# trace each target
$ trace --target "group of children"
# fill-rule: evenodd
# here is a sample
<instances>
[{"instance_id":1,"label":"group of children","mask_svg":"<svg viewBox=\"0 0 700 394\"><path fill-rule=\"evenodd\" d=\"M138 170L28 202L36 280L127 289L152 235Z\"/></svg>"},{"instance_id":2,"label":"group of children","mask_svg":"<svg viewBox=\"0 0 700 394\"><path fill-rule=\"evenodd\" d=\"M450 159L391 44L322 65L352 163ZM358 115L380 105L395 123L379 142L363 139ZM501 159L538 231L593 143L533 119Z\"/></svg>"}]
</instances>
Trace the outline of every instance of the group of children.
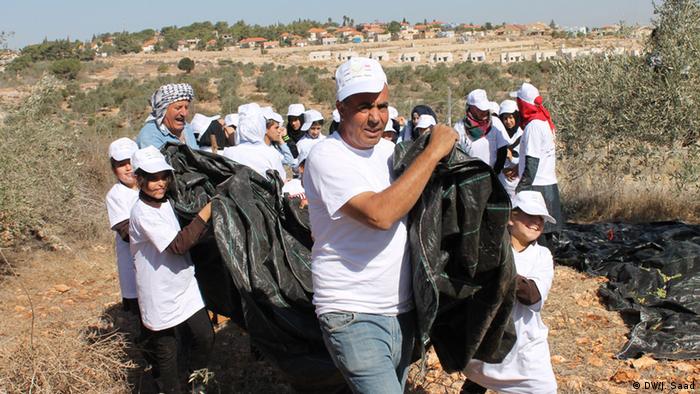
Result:
<instances>
[{"instance_id":1,"label":"group of children","mask_svg":"<svg viewBox=\"0 0 700 394\"><path fill-rule=\"evenodd\" d=\"M173 170L156 146L139 148L135 142L121 137L109 146L111 167L118 182L109 191L106 198L110 226L115 232L117 263L124 307L139 317L147 358L152 365L154 378L161 392L180 392L183 383L178 370L178 355L187 354L187 384L201 391L211 375L206 366L214 345L214 332L194 274L194 267L188 252L202 236L211 217L211 204L207 204L189 225L182 229L166 196L173 179ZM517 271L517 301L513 312L518 338L516 344L501 364L492 364L472 359L465 372L468 378L462 392L483 392L485 388L512 393L556 393L556 383L549 358L547 329L539 316L553 279L553 262L551 252L536 242L548 228L561 222L554 164L554 128L537 89L524 83L512 100L505 100L499 105L488 100L486 91L478 89L469 93L464 117L455 125L461 149L492 167L511 198L513 208L509 224L511 243ZM322 132L324 121L322 113L299 104L289 105L285 127L282 116L271 108L249 103L239 107L238 113L212 117L196 114L191 122L200 149L218 153L267 177L270 170L276 171L284 183L283 192L292 197L305 198L301 181L305 160L314 145L326 137ZM412 140L436 125L438 117L428 105L414 107L408 122L391 106L383 138L399 143ZM328 133L336 132L342 120L335 110ZM183 343L190 348L182 352Z\"/></svg>"}]
</instances>

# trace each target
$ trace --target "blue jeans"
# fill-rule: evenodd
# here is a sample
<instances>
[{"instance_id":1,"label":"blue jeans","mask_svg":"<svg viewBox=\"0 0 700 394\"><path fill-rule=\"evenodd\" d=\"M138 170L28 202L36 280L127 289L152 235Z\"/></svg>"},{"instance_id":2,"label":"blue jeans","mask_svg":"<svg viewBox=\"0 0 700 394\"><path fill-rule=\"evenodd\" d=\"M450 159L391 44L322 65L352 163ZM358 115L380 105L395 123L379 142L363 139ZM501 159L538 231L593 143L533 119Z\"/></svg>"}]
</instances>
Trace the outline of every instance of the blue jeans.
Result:
<instances>
[{"instance_id":1,"label":"blue jeans","mask_svg":"<svg viewBox=\"0 0 700 394\"><path fill-rule=\"evenodd\" d=\"M411 311L397 316L389 316L372 314L345 312L329 312L320 316L319 321L325 344L335 364L340 370L354 393L403 393L414 344L415 322L415 313Z\"/></svg>"}]
</instances>

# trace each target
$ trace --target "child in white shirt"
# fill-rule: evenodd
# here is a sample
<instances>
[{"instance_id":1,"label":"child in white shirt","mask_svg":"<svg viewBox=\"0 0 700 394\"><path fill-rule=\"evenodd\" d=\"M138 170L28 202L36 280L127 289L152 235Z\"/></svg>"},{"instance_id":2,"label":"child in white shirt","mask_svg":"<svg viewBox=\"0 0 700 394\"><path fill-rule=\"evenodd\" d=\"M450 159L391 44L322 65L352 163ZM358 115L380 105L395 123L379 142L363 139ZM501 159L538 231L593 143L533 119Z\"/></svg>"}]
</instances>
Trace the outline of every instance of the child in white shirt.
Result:
<instances>
[{"instance_id":1,"label":"child in white shirt","mask_svg":"<svg viewBox=\"0 0 700 394\"><path fill-rule=\"evenodd\" d=\"M129 233L136 271L136 281L139 306L143 323L149 336L147 346L154 363L153 374L160 392L181 393L181 381L178 375L178 355L188 354L186 363L191 373L189 381L198 391L209 377L207 366L214 342L214 332L196 280L194 267L188 252L197 242L204 232L211 215L211 203L207 204L189 225L181 229L174 211L165 194L172 180L173 170L159 151L152 146L134 152L132 162L140 191L138 200L131 211ZM189 351L178 352L179 343L191 344Z\"/></svg>"},{"instance_id":2,"label":"child in white shirt","mask_svg":"<svg viewBox=\"0 0 700 394\"><path fill-rule=\"evenodd\" d=\"M131 164L131 157L138 148L136 142L128 138L120 138L111 143L109 147L109 152L111 167L114 174L118 181L108 192L105 199L108 213L110 228L115 231L115 251L117 259L117 266L123 309L139 316L134 264L129 245L129 236L128 232L130 212L138 197L138 188Z\"/></svg>"},{"instance_id":3,"label":"child in white shirt","mask_svg":"<svg viewBox=\"0 0 700 394\"><path fill-rule=\"evenodd\" d=\"M548 248L538 245L537 240L542 233L545 221L550 223L556 220L549 215L542 194L536 191L520 191L513 200L513 209L509 223L512 247L517 274L516 301L512 313L517 335L516 342L501 364L486 363L480 360L471 360L466 369L467 380L461 392L468 393L484 392L486 388L502 393L535 393L539 394L556 393L557 386L550 359L549 347L547 342L548 330L542 320L540 312L547 297L554 275L553 260Z\"/></svg>"}]
</instances>

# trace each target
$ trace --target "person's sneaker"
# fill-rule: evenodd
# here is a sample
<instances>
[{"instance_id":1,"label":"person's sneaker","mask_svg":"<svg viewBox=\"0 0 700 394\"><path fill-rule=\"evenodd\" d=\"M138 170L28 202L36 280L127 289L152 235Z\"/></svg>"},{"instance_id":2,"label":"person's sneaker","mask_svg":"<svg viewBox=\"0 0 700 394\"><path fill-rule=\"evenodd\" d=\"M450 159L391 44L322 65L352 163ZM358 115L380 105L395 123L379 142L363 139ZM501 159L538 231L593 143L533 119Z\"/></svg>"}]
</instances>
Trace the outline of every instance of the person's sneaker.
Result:
<instances>
[{"instance_id":1,"label":"person's sneaker","mask_svg":"<svg viewBox=\"0 0 700 394\"><path fill-rule=\"evenodd\" d=\"M190 388L192 394L206 394L206 387L209 382L213 377L215 373L208 371L207 367L202 369L196 370L191 373L188 380L188 385Z\"/></svg>"}]
</instances>

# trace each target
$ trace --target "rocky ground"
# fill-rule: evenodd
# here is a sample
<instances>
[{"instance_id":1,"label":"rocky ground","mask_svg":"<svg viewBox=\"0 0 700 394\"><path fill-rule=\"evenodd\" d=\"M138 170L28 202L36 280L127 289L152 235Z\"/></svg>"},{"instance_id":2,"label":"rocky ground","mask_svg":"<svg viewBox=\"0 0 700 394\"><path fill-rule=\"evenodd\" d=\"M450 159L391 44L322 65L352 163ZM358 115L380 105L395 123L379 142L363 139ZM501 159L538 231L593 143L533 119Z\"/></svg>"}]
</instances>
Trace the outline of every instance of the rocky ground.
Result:
<instances>
[{"instance_id":1,"label":"rocky ground","mask_svg":"<svg viewBox=\"0 0 700 394\"><path fill-rule=\"evenodd\" d=\"M1 256L0 309L0 392L59 392L115 392L150 393L152 384L134 339L136 325L132 318L121 310L118 285L111 245L105 244L70 250L6 253ZM566 267L556 267L553 286L543 312L544 319L550 330L549 338L553 365L561 393L635 393L635 382L641 386L640 392L653 392L643 388L653 382L666 382L664 392L695 392L669 390L671 383L681 384L700 383L700 361L658 361L649 357L632 360L617 360L614 354L624 345L629 329L617 312L608 312L598 299L597 289L604 279L591 277ZM247 334L223 318L217 329L217 349L213 362L216 379L216 392L292 392L269 362L251 357ZM460 373L448 374L443 371L434 353L428 353L426 374L422 375L417 364L412 367L407 391L411 393L457 393L465 378Z\"/></svg>"}]
</instances>

